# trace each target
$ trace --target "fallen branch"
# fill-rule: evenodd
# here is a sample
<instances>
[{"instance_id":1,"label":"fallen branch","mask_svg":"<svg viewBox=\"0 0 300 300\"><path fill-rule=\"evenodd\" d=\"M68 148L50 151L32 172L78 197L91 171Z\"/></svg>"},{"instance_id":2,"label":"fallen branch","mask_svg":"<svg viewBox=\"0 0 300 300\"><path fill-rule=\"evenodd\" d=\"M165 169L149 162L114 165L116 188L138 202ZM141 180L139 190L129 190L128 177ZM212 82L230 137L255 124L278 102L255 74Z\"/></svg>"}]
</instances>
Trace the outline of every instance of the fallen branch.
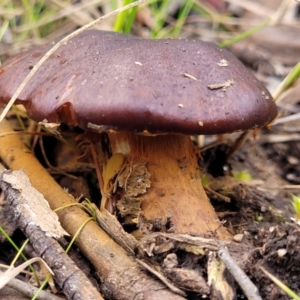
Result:
<instances>
[{"instance_id":1,"label":"fallen branch","mask_svg":"<svg viewBox=\"0 0 300 300\"><path fill-rule=\"evenodd\" d=\"M259 292L256 286L255 286L244 272L237 264L234 260L230 255L227 250L224 246L221 246L217 252L217 253L219 257L226 267L230 273L237 282L247 297L248 299L255 300L262 300L262 299L259 294Z\"/></svg>"},{"instance_id":2,"label":"fallen branch","mask_svg":"<svg viewBox=\"0 0 300 300\"><path fill-rule=\"evenodd\" d=\"M166 300L170 299L174 300L183 299L182 297L171 292L162 284L146 274L139 266L133 258L128 256L123 248L116 244L95 222L89 222L83 229L76 239L76 244L94 266L98 273L102 283L102 291L107 298L112 299L162 299ZM53 210L72 203L76 202L74 198L61 188L41 165L19 138L15 135L0 137L0 157L5 164L11 169L18 170L22 169L27 174L31 181L32 186L41 192L50 205ZM84 211L77 207L72 207L58 211L59 221L65 230L73 237L77 230L86 219L87 215ZM7 121L5 120L0 123L0 135L13 130Z\"/></svg>"}]
</instances>

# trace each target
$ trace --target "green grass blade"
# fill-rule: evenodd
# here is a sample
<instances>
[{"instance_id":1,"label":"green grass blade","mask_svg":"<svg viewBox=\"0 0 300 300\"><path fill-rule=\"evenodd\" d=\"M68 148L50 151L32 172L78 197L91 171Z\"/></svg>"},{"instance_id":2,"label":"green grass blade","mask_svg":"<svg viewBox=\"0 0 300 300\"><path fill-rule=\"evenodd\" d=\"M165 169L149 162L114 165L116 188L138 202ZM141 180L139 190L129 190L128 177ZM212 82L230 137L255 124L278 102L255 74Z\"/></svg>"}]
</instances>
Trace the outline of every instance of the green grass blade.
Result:
<instances>
[{"instance_id":1,"label":"green grass blade","mask_svg":"<svg viewBox=\"0 0 300 300\"><path fill-rule=\"evenodd\" d=\"M129 34L131 31L132 25L135 19L136 14L138 7L135 7L133 8L129 11L125 25L123 33L124 32L125 34Z\"/></svg>"},{"instance_id":2,"label":"green grass blade","mask_svg":"<svg viewBox=\"0 0 300 300\"><path fill-rule=\"evenodd\" d=\"M174 28L172 32L173 36L175 36L179 35L182 30L182 27L194 4L194 0L188 0L185 4L181 9L178 16L175 27Z\"/></svg>"},{"instance_id":3,"label":"green grass blade","mask_svg":"<svg viewBox=\"0 0 300 300\"><path fill-rule=\"evenodd\" d=\"M300 296L299 296L288 287L282 282L270 273L267 271L262 267L260 267L260 268L269 279L270 279L280 288L290 297L295 300L300 300Z\"/></svg>"},{"instance_id":4,"label":"green grass blade","mask_svg":"<svg viewBox=\"0 0 300 300\"><path fill-rule=\"evenodd\" d=\"M260 24L248 30L241 33L230 39L219 43L219 47L226 47L231 45L241 40L242 40L256 32L268 25L270 21L270 19L268 19Z\"/></svg>"},{"instance_id":5,"label":"green grass blade","mask_svg":"<svg viewBox=\"0 0 300 300\"><path fill-rule=\"evenodd\" d=\"M128 15L128 10L121 12L117 17L114 27L114 31L118 32L122 32L125 25L126 19ZM123 6L124 6L134 1L131 0L123 0Z\"/></svg>"},{"instance_id":6,"label":"green grass blade","mask_svg":"<svg viewBox=\"0 0 300 300\"><path fill-rule=\"evenodd\" d=\"M5 20L2 25L0 29L0 42L3 38L5 33L8 28L9 24L9 21Z\"/></svg>"}]
</instances>

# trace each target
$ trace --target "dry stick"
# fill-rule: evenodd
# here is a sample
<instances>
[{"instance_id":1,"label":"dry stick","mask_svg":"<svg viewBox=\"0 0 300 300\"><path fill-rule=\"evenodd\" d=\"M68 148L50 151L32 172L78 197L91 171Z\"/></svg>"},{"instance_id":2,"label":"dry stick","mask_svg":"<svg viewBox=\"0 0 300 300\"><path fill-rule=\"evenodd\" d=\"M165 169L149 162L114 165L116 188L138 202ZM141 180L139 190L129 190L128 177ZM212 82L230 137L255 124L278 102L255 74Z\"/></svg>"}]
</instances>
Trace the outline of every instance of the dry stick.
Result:
<instances>
[{"instance_id":1,"label":"dry stick","mask_svg":"<svg viewBox=\"0 0 300 300\"><path fill-rule=\"evenodd\" d=\"M137 261L140 265L151 273L158 278L163 282L173 291L178 294L184 296L182 297L186 297L186 293L174 285L171 281L167 279L164 275L157 271L146 263L144 261L137 259Z\"/></svg>"},{"instance_id":2,"label":"dry stick","mask_svg":"<svg viewBox=\"0 0 300 300\"><path fill-rule=\"evenodd\" d=\"M208 186L204 186L205 191L209 194L213 195L214 196L218 199L227 203L230 203L231 201L230 197L225 196L220 193L219 193L215 191L209 187Z\"/></svg>"},{"instance_id":3,"label":"dry stick","mask_svg":"<svg viewBox=\"0 0 300 300\"><path fill-rule=\"evenodd\" d=\"M125 232L122 226L114 215L110 214L106 209L102 211L98 210L98 208L93 203L93 207L96 213L96 215L97 221L103 230L120 245L121 245L124 250L130 255L134 256L134 250L137 243L137 241L132 235Z\"/></svg>"},{"instance_id":4,"label":"dry stick","mask_svg":"<svg viewBox=\"0 0 300 300\"><path fill-rule=\"evenodd\" d=\"M219 257L225 265L228 270L237 282L245 294L247 298L247 299L254 300L262 300L262 299L259 294L257 287L253 284L244 272L237 264L234 260L229 254L227 250L224 246L221 246L217 252Z\"/></svg>"},{"instance_id":5,"label":"dry stick","mask_svg":"<svg viewBox=\"0 0 300 300\"><path fill-rule=\"evenodd\" d=\"M83 229L75 241L77 245L94 266L102 282L102 291L108 299L151 299L178 300L184 298L171 292L162 284L142 271L133 258L128 256L123 248L116 244L95 222L89 222ZM0 158L8 167L14 170L23 169L31 180L31 185L41 192L49 203L52 209L55 209L71 203L76 203L75 199L60 187L49 174L41 165L24 144L17 135L11 135L0 138ZM86 219L87 215L84 211L77 207L72 207L58 212L60 221L64 229L72 236ZM0 125L0 134L12 131L12 128L5 119Z\"/></svg>"},{"instance_id":6,"label":"dry stick","mask_svg":"<svg viewBox=\"0 0 300 300\"><path fill-rule=\"evenodd\" d=\"M18 279L13 278L5 285L13 289L18 291L29 298L31 298L35 295L39 289L29 284ZM62 298L49 293L49 292L44 291L40 291L38 296L37 297L38 300L62 300ZM0 277L3 273L2 270L1 272L0 270Z\"/></svg>"},{"instance_id":7,"label":"dry stick","mask_svg":"<svg viewBox=\"0 0 300 300\"><path fill-rule=\"evenodd\" d=\"M250 132L250 130L243 132L235 141L233 145L229 148L229 150L226 154L226 160L227 160L237 151L242 147L247 139Z\"/></svg>"},{"instance_id":8,"label":"dry stick","mask_svg":"<svg viewBox=\"0 0 300 300\"><path fill-rule=\"evenodd\" d=\"M79 34L92 27L96 24L104 20L121 12L141 4L150 1L148 0L141 0L134 2L118 9L107 14L84 26L75 31L64 38L55 44L38 62L32 69L26 77L6 106L0 116L0 122L2 122L5 116L20 94L29 81L35 73L48 58L61 46L65 43Z\"/></svg>"}]
</instances>

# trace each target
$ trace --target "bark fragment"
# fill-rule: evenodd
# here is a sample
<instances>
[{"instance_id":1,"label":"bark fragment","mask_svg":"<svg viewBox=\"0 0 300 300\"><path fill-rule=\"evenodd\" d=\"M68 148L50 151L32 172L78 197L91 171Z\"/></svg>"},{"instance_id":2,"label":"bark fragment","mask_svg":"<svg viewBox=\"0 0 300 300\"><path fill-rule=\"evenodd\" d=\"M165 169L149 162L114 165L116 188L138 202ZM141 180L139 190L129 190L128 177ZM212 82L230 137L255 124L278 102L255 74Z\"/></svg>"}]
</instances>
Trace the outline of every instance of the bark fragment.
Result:
<instances>
[{"instance_id":1,"label":"bark fragment","mask_svg":"<svg viewBox=\"0 0 300 300\"><path fill-rule=\"evenodd\" d=\"M141 210L142 195L146 193L151 184L150 178L150 174L147 170L146 163L138 162L140 163L129 163L127 166L117 179L119 188L120 187L124 190L124 194L122 198L117 203L117 207L120 214L125 220L126 224L130 223L139 224L139 217Z\"/></svg>"},{"instance_id":2,"label":"bark fragment","mask_svg":"<svg viewBox=\"0 0 300 300\"><path fill-rule=\"evenodd\" d=\"M65 235L69 235L61 226L58 220L57 214L52 211L47 201L46 201L41 193L31 186L29 179L23 171L12 171L14 172L4 171L1 177L3 183L7 184L11 189L16 191L16 195L18 195L18 199L12 200L15 203L12 203L15 211L16 216L20 216L25 217L28 223L32 223L38 226L48 237L52 237L58 239Z\"/></svg>"}]
</instances>

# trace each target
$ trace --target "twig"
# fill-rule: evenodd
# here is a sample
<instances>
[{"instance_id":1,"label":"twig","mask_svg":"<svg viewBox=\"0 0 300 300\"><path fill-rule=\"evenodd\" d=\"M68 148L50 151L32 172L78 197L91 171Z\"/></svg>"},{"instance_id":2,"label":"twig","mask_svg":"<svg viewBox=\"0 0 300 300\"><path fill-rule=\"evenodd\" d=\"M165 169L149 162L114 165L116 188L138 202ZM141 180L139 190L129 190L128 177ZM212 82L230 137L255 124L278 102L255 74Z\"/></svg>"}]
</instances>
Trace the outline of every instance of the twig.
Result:
<instances>
[{"instance_id":1,"label":"twig","mask_svg":"<svg viewBox=\"0 0 300 300\"><path fill-rule=\"evenodd\" d=\"M141 260L137 259L135 260L144 268L155 276L159 279L171 290L175 293L180 295L184 297L186 297L186 296L185 292L181 290L174 285L164 276L159 272L155 270L155 269L151 267L146 263Z\"/></svg>"},{"instance_id":2,"label":"twig","mask_svg":"<svg viewBox=\"0 0 300 300\"><path fill-rule=\"evenodd\" d=\"M229 254L227 250L224 246L220 246L217 252L217 253L219 257L225 265L228 270L237 282L245 294L248 299L255 300L262 300L262 299L259 294L257 287L253 284L244 272L237 264Z\"/></svg>"},{"instance_id":3,"label":"twig","mask_svg":"<svg viewBox=\"0 0 300 300\"><path fill-rule=\"evenodd\" d=\"M117 14L121 12L141 4L146 2L150 0L140 0L122 7L107 14L82 27L67 36L55 44L37 63L26 77L22 83L16 91L13 96L8 103L3 111L0 116L0 122L2 122L5 116L26 85L36 72L47 59L61 46L79 34L92 27L96 24Z\"/></svg>"},{"instance_id":4,"label":"twig","mask_svg":"<svg viewBox=\"0 0 300 300\"><path fill-rule=\"evenodd\" d=\"M226 160L227 160L237 151L242 147L247 139L250 132L249 130L244 132L234 141L234 143L229 149L226 155Z\"/></svg>"},{"instance_id":5,"label":"twig","mask_svg":"<svg viewBox=\"0 0 300 300\"><path fill-rule=\"evenodd\" d=\"M133 236L125 232L123 228L114 215L111 214L106 210L105 209L101 211L93 204L94 209L95 209L97 221L101 227L102 228L106 231L108 235L118 243L124 249L125 249L128 254L134 256L135 252L134 251L137 241Z\"/></svg>"},{"instance_id":6,"label":"twig","mask_svg":"<svg viewBox=\"0 0 300 300\"><path fill-rule=\"evenodd\" d=\"M204 186L205 191L210 194L214 196L218 199L227 203L230 203L231 201L232 200L228 197L223 195L222 194L215 191L209 187L208 186Z\"/></svg>"}]
</instances>

